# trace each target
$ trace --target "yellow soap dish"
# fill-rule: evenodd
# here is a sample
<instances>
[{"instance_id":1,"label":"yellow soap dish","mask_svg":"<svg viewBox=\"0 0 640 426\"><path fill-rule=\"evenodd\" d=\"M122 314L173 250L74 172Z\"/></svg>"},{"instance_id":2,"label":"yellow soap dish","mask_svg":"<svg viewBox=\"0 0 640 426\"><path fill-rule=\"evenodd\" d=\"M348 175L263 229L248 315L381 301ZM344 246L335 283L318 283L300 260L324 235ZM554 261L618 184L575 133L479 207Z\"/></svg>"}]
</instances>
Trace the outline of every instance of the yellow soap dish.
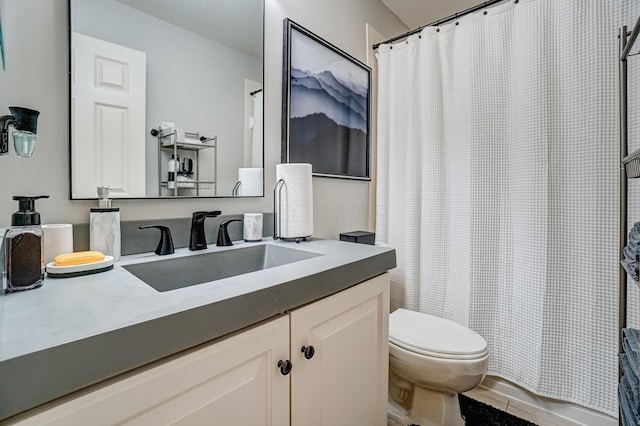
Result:
<instances>
[{"instance_id":1,"label":"yellow soap dish","mask_svg":"<svg viewBox=\"0 0 640 426\"><path fill-rule=\"evenodd\" d=\"M57 266L55 262L51 262L46 265L47 277L52 278L66 278L92 274L103 272L113 269L114 261L114 257L112 256L105 255L104 260L95 262L65 266Z\"/></svg>"}]
</instances>

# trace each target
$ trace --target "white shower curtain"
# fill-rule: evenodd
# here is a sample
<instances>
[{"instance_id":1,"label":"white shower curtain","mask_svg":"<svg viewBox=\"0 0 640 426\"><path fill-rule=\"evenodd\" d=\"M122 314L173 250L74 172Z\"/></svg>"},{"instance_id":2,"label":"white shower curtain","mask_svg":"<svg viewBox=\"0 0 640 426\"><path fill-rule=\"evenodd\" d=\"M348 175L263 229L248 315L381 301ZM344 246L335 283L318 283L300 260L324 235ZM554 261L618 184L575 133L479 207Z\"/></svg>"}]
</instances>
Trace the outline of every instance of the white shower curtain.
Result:
<instances>
[{"instance_id":1,"label":"white shower curtain","mask_svg":"<svg viewBox=\"0 0 640 426\"><path fill-rule=\"evenodd\" d=\"M252 119L253 117L252 138L252 167L256 167L260 168L263 167L263 92L261 91L253 94L253 112Z\"/></svg>"},{"instance_id":2,"label":"white shower curtain","mask_svg":"<svg viewBox=\"0 0 640 426\"><path fill-rule=\"evenodd\" d=\"M487 339L491 352L489 374L504 377L540 395L570 401L617 417L618 195L617 29L621 24L632 25L640 12L636 1L523 0L506 3L459 19L439 29L430 27L404 42L379 47L377 240L397 249L398 268L392 271L392 309L403 307L450 318L470 327Z\"/></svg>"}]
</instances>

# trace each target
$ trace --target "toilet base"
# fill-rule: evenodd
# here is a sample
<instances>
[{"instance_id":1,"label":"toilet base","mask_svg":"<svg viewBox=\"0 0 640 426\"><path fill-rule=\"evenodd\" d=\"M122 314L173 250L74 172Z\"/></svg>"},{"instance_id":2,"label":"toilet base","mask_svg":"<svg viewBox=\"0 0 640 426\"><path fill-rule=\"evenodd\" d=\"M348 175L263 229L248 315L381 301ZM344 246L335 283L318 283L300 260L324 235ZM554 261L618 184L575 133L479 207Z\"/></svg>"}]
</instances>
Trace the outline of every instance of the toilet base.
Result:
<instances>
[{"instance_id":1,"label":"toilet base","mask_svg":"<svg viewBox=\"0 0 640 426\"><path fill-rule=\"evenodd\" d=\"M435 391L422 388L416 386L413 390L413 397L411 405L408 410L392 400L389 401L388 410L388 425L398 425L407 426L413 424L423 426L464 426L465 422L461 414L459 402L457 394L452 394Z\"/></svg>"},{"instance_id":2,"label":"toilet base","mask_svg":"<svg viewBox=\"0 0 640 426\"><path fill-rule=\"evenodd\" d=\"M465 425L461 413L457 394L450 394L426 389L416 386L414 392L413 403L409 415L413 422L422 426L432 425L461 426Z\"/></svg>"}]
</instances>

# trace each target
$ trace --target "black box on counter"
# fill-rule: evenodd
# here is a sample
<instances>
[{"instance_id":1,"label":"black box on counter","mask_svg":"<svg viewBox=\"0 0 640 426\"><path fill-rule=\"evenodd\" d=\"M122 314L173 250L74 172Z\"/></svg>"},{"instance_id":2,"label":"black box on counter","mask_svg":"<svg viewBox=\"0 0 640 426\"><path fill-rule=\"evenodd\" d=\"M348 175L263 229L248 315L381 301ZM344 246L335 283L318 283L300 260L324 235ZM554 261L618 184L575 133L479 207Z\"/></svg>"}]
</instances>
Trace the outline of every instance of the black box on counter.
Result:
<instances>
[{"instance_id":1,"label":"black box on counter","mask_svg":"<svg viewBox=\"0 0 640 426\"><path fill-rule=\"evenodd\" d=\"M340 233L340 240L350 242L373 245L375 244L375 233L366 231L350 231L352 232Z\"/></svg>"}]
</instances>

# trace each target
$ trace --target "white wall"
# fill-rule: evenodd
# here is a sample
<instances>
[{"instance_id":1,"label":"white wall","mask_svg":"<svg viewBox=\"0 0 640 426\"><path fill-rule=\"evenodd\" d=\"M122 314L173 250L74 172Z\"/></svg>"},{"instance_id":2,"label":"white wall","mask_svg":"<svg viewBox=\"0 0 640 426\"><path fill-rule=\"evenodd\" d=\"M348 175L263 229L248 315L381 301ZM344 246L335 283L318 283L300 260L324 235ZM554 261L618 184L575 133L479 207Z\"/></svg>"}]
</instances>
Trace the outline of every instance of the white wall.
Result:
<instances>
[{"instance_id":1,"label":"white wall","mask_svg":"<svg viewBox=\"0 0 640 426\"><path fill-rule=\"evenodd\" d=\"M8 227L11 213L16 210L18 204L11 200L11 195L49 194L52 198L38 201L38 208L45 223L65 222L88 223L89 209L95 202L69 200L68 149L67 12L65 0L7 0L0 2L7 67L5 72L0 71L0 114L8 113L7 107L11 105L30 107L41 111L38 129L38 143L33 159L18 158L14 153L0 158L0 227ZM366 58L365 24L370 23L384 34L395 35L408 30L379 0L327 0L315 2L311 0L265 0L265 198L231 199L118 201L113 204L120 207L122 220L141 220L159 218L188 217L194 210L219 209L228 214L250 211L273 211L272 189L275 182L275 166L280 160L280 129L282 58L282 19L288 17L364 62ZM368 182L314 178L314 236L337 239L339 232L368 228Z\"/></svg>"}]
</instances>

